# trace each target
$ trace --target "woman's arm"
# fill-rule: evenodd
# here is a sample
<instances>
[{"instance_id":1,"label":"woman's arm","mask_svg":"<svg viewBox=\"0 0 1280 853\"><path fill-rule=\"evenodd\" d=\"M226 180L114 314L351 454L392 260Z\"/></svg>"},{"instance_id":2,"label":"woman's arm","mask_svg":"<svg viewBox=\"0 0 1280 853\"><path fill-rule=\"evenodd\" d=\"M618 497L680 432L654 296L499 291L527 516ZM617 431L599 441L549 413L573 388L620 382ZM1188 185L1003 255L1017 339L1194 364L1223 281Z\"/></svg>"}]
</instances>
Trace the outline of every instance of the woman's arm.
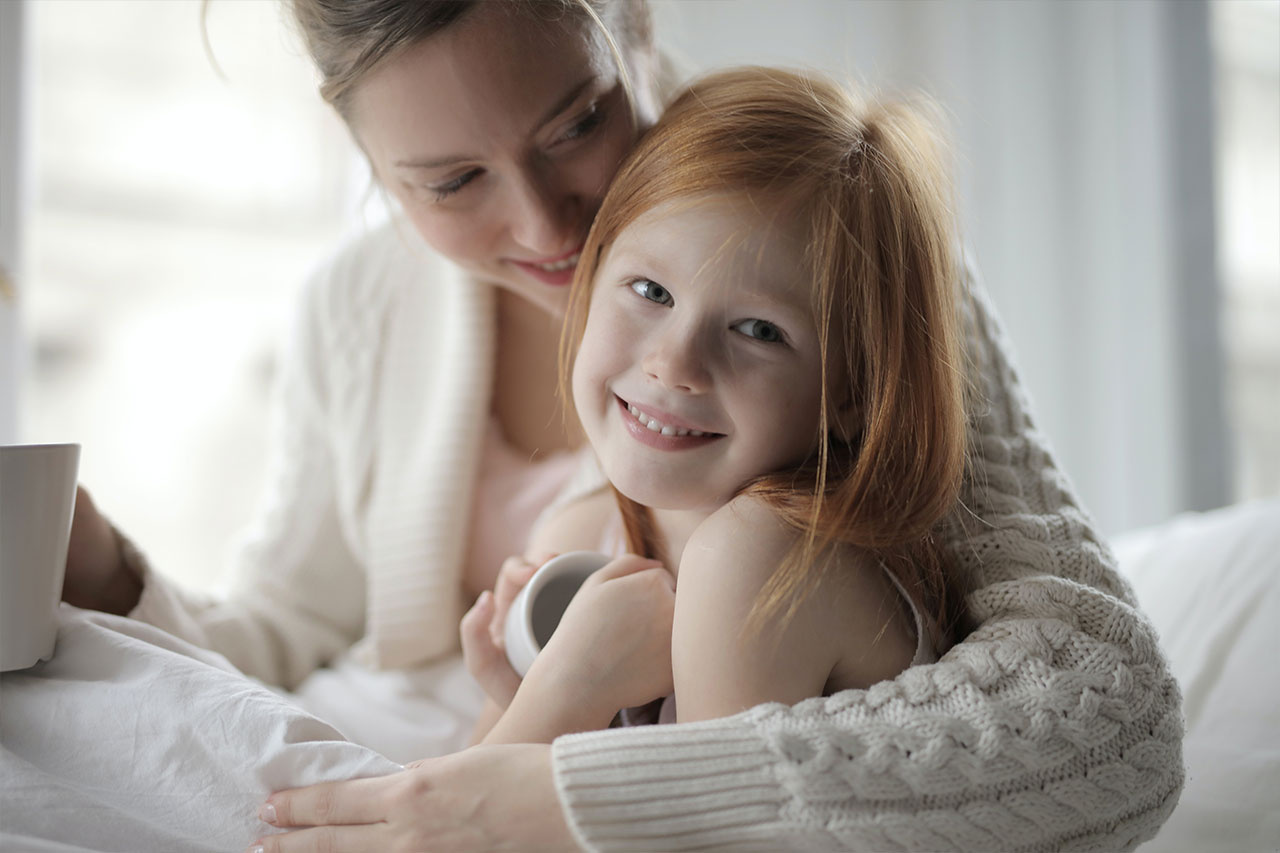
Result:
<instances>
[{"instance_id":1,"label":"woman's arm","mask_svg":"<svg viewBox=\"0 0 1280 853\"><path fill-rule=\"evenodd\" d=\"M572 849L563 819L577 844L590 849L1050 849L1070 847L1128 850L1154 835L1176 803L1184 780L1180 694L1148 621L1132 607L1128 588L1115 572L1114 559L1075 497L1031 419L1003 334L983 293L975 291L970 336L980 397L972 418L971 472L951 546L974 574L968 604L978 627L937 664L912 668L893 681L789 707L766 704L736 716L685 725L601 731L560 737L553 745L551 771L532 758L517 786L500 777L487 754L471 750L426 764L439 791L491 793L520 820L479 820L473 831L493 833L480 844L453 843L457 850L498 849L526 834L555 839L554 849ZM335 802L380 812L361 791L348 787L329 792ZM414 817L424 828L449 816L424 796ZM338 823L313 810L289 812L295 823ZM554 786L564 810L537 810ZM272 798L290 805L297 793ZM278 849L321 850L319 845Z\"/></svg>"},{"instance_id":2,"label":"woman's arm","mask_svg":"<svg viewBox=\"0 0 1280 853\"><path fill-rule=\"evenodd\" d=\"M968 605L977 628L935 665L914 667L892 681L789 707L768 704L731 718L643 732L607 731L561 737L553 744L554 778L575 836L590 848L625 847L645 838L658 849L785 845L792 849L1024 849L1072 846L1127 849L1152 836L1173 808L1182 786L1180 695L1149 622L1133 608L1127 586L1115 572L1114 559L1075 496L1032 420L1003 335L984 293L974 288L970 336L978 396L971 419L971 466L948 545L972 575Z\"/></svg>"}]
</instances>

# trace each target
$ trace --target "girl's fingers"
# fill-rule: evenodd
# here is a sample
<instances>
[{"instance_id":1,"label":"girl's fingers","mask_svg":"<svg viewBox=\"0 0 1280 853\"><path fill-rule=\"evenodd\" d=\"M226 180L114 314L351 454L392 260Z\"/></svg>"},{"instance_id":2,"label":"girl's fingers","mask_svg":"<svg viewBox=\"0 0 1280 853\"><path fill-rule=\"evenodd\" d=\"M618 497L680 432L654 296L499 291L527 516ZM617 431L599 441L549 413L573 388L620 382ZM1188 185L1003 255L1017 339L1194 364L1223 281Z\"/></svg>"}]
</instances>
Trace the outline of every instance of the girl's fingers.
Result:
<instances>
[{"instance_id":1,"label":"girl's fingers","mask_svg":"<svg viewBox=\"0 0 1280 853\"><path fill-rule=\"evenodd\" d=\"M525 586L540 565L517 556L509 558L505 561L496 581L494 592L494 609L490 619L489 630L495 645L502 646L506 615L519 592Z\"/></svg>"},{"instance_id":2,"label":"girl's fingers","mask_svg":"<svg viewBox=\"0 0 1280 853\"><path fill-rule=\"evenodd\" d=\"M460 629L463 635L473 634L477 626L482 630L487 630L493 611L494 595L488 590L482 592L473 605L462 618L460 622Z\"/></svg>"},{"instance_id":3,"label":"girl's fingers","mask_svg":"<svg viewBox=\"0 0 1280 853\"><path fill-rule=\"evenodd\" d=\"M652 569L660 569L665 572L667 571L661 563L655 560L632 554L628 554L611 561L591 576L596 583L633 574Z\"/></svg>"},{"instance_id":4,"label":"girl's fingers","mask_svg":"<svg viewBox=\"0 0 1280 853\"><path fill-rule=\"evenodd\" d=\"M462 620L460 629L464 658L468 670L488 695L502 708L506 708L520 685L520 679L507 660L504 648L493 642L488 627L493 605L493 595L486 591Z\"/></svg>"}]
</instances>

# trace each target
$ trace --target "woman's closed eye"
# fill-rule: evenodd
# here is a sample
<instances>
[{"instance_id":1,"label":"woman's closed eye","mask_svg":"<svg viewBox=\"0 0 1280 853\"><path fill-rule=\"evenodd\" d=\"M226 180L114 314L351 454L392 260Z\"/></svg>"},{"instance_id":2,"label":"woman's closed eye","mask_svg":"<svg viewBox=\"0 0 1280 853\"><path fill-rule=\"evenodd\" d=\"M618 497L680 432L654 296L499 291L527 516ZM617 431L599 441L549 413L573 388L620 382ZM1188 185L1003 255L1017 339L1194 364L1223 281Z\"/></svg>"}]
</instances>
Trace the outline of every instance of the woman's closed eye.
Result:
<instances>
[{"instance_id":1,"label":"woman's closed eye","mask_svg":"<svg viewBox=\"0 0 1280 853\"><path fill-rule=\"evenodd\" d=\"M428 190L433 193L436 201L442 201L455 194L480 175L482 170L478 169L472 169L453 179L442 184L427 186Z\"/></svg>"},{"instance_id":2,"label":"woman's closed eye","mask_svg":"<svg viewBox=\"0 0 1280 853\"><path fill-rule=\"evenodd\" d=\"M647 300L664 306L673 304L673 297L667 289L653 281L646 279L638 279L631 282L630 286L633 291Z\"/></svg>"},{"instance_id":3,"label":"woman's closed eye","mask_svg":"<svg viewBox=\"0 0 1280 853\"><path fill-rule=\"evenodd\" d=\"M578 117L560 137L561 141L572 141L589 135L604 123L606 115L604 107L598 103L592 103L584 113Z\"/></svg>"},{"instance_id":4,"label":"woman's closed eye","mask_svg":"<svg viewBox=\"0 0 1280 853\"><path fill-rule=\"evenodd\" d=\"M768 321L757 319L747 319L734 324L731 328L755 340L765 343L784 343L786 338L781 329Z\"/></svg>"}]
</instances>

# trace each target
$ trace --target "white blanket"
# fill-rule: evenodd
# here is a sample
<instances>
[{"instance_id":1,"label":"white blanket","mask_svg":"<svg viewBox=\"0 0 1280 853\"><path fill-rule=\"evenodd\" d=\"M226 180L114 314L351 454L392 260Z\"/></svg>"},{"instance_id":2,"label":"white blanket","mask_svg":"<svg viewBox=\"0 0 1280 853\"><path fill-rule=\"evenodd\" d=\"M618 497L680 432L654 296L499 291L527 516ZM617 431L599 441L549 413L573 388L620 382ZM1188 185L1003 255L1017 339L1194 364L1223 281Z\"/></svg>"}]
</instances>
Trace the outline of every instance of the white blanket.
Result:
<instances>
[{"instance_id":1,"label":"white blanket","mask_svg":"<svg viewBox=\"0 0 1280 853\"><path fill-rule=\"evenodd\" d=\"M376 751L343 740L338 731L285 698L243 677L224 660L143 623L63 606L56 656L28 671L0 675L0 850L33 853L239 851L268 828L255 820L256 808L271 791L323 780L385 774L400 767ZM1143 607L1157 627L1185 696L1187 785L1171 819L1145 850L1173 853L1274 849L1280 826L1274 802L1280 783L1280 686L1272 664L1280 637L1280 499L1184 518L1121 538L1115 549ZM319 672L293 698L358 739L405 761L455 749L480 698L456 661L411 673L369 673L344 664Z\"/></svg>"},{"instance_id":2,"label":"white blanket","mask_svg":"<svg viewBox=\"0 0 1280 853\"><path fill-rule=\"evenodd\" d=\"M370 749L343 740L338 731L234 670L221 656L197 649L147 624L63 605L55 658L30 670L0 674L0 851L164 851L239 851L270 828L256 821L256 810L270 791L314 782L391 773L401 766Z\"/></svg>"}]
</instances>

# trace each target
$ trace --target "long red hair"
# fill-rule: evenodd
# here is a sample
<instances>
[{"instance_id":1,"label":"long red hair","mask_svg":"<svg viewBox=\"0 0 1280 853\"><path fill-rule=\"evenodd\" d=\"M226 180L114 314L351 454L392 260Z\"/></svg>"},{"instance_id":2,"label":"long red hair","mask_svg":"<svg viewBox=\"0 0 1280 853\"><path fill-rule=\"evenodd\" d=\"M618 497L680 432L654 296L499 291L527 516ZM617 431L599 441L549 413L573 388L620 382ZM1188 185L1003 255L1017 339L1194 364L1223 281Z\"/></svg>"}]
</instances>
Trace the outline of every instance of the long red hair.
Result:
<instances>
[{"instance_id":1,"label":"long red hair","mask_svg":"<svg viewBox=\"0 0 1280 853\"><path fill-rule=\"evenodd\" d=\"M801 469L771 472L742 485L740 491L767 502L800 535L795 548L764 587L752 620L793 609L830 563L821 555L835 544L850 544L874 553L943 631L960 622L961 598L933 532L956 505L966 460L965 387L958 314L960 280L950 189L937 132L923 109L898 101L862 100L822 77L774 69L746 68L712 74L691 85L670 107L620 169L587 238L574 281L561 348L561 389L564 394L587 320L591 288L603 256L624 227L663 202L708 194L739 193L756 202L775 202L801 223L808 240L804 256L824 366L817 452ZM631 550L662 559L650 510L617 495ZM854 400L855 424L838 428L836 404ZM849 385L831 392L837 377Z\"/></svg>"}]
</instances>

